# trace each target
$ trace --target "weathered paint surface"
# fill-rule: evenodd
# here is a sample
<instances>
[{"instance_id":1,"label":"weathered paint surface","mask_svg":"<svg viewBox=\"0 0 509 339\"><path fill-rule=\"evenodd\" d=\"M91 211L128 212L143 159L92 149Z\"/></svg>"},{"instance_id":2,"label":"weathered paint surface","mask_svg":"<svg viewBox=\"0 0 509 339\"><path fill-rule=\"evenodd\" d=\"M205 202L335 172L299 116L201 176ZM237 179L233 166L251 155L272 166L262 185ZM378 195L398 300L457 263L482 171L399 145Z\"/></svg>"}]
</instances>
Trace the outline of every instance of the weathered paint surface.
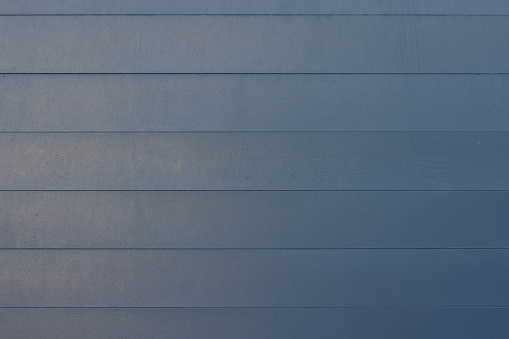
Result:
<instances>
[{"instance_id":1,"label":"weathered paint surface","mask_svg":"<svg viewBox=\"0 0 509 339\"><path fill-rule=\"evenodd\" d=\"M295 250L258 250L190 249L183 250L0 250L0 266L2 273L0 303L5 307L416 307L478 307L505 307L509 302L509 275L506 268L509 264L509 250L453 250L421 249L403 250L369 249L321 250L317 249Z\"/></svg>"},{"instance_id":2,"label":"weathered paint surface","mask_svg":"<svg viewBox=\"0 0 509 339\"><path fill-rule=\"evenodd\" d=\"M509 73L509 47L507 36L509 29L509 17L499 16L261 16L187 16L0 16L0 72L11 73L409 73Z\"/></svg>"},{"instance_id":3,"label":"weathered paint surface","mask_svg":"<svg viewBox=\"0 0 509 339\"><path fill-rule=\"evenodd\" d=\"M0 189L18 190L262 190L509 190L509 179L507 172L509 141L508 132L448 133L413 132L409 133L294 133L0 133Z\"/></svg>"},{"instance_id":4,"label":"weathered paint surface","mask_svg":"<svg viewBox=\"0 0 509 339\"><path fill-rule=\"evenodd\" d=\"M0 247L5 248L491 248L509 248L509 230L505 225L509 217L509 192L480 191L470 192L448 191L430 192L400 191L273 191L262 192L252 191L2 191L0 195Z\"/></svg>"},{"instance_id":5,"label":"weathered paint surface","mask_svg":"<svg viewBox=\"0 0 509 339\"><path fill-rule=\"evenodd\" d=\"M509 75L505 74L354 74L167 74L105 75L5 74L0 77L0 131L240 131L509 131Z\"/></svg>"},{"instance_id":6,"label":"weathered paint surface","mask_svg":"<svg viewBox=\"0 0 509 339\"><path fill-rule=\"evenodd\" d=\"M462 338L475 339L483 337L506 339L509 309L499 308L392 308L387 309L371 308L286 308L282 309L236 308L165 309L157 308L119 308L111 309L81 308L79 309L18 309L0 310L0 317L3 321L0 327L0 335L5 338L18 337L55 337L56 332L61 338L138 338L142 337L161 338L175 337L180 338L307 338L313 337L328 338L423 338Z\"/></svg>"},{"instance_id":7,"label":"weathered paint surface","mask_svg":"<svg viewBox=\"0 0 509 339\"><path fill-rule=\"evenodd\" d=\"M339 0L259 0L255 1L243 0L198 0L174 1L146 0L142 2L134 0L112 0L108 1L92 0L87 1L73 0L62 1L54 0L24 1L18 0L4 0L0 5L0 14L428 14L505 15L509 14L509 4L503 0L444 0L440 1L430 0L413 1L409 0L365 0L361 1Z\"/></svg>"},{"instance_id":8,"label":"weathered paint surface","mask_svg":"<svg viewBox=\"0 0 509 339\"><path fill-rule=\"evenodd\" d=\"M131 338L203 337L352 338L505 338L508 331L509 279L508 209L509 121L508 108L509 2L500 0L388 1L214 1L165 2L44 0L38 2L6 0L0 4L0 154L0 332L2 338L37 337L86 338L114 337ZM192 15L106 15L102 14L188 14ZM267 15L263 14L340 14L336 15Z\"/></svg>"}]
</instances>

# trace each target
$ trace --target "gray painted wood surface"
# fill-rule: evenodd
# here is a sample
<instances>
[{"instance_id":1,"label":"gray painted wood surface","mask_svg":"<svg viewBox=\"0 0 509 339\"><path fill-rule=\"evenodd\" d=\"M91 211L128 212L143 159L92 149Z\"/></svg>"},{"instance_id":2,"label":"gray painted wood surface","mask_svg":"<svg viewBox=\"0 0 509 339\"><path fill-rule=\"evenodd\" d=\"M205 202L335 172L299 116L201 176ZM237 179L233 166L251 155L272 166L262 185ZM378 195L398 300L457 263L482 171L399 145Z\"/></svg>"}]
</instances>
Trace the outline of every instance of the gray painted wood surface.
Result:
<instances>
[{"instance_id":1,"label":"gray painted wood surface","mask_svg":"<svg viewBox=\"0 0 509 339\"><path fill-rule=\"evenodd\" d=\"M506 226L509 218L509 192L321 192L275 192L163 191L91 192L87 191L59 192L5 192L0 192L0 247L5 248L396 248L509 248L509 230Z\"/></svg>"},{"instance_id":2,"label":"gray painted wood surface","mask_svg":"<svg viewBox=\"0 0 509 339\"><path fill-rule=\"evenodd\" d=\"M3 307L264 307L396 307L404 306L447 307L507 306L509 302L509 275L506 268L509 264L509 250L372 250L217 250L0 250L0 268L2 272L0 303Z\"/></svg>"},{"instance_id":3,"label":"gray painted wood surface","mask_svg":"<svg viewBox=\"0 0 509 339\"><path fill-rule=\"evenodd\" d=\"M0 158L0 337L348 337L433 338L506 337L509 290L507 235L508 163L507 73L509 69L509 3L500 0L390 1L210 1L164 2L45 0L35 3L6 0L0 8L0 54L0 133ZM248 15L90 16L78 14L144 14L344 14L348 15ZM193 131L205 133L157 133L153 131ZM212 131L251 131L256 133L216 133ZM361 133L322 133L318 131L356 131ZM85 133L104 131L141 133ZM176 74L122 74L116 73L172 73ZM305 74L301 73L358 73L354 74Z\"/></svg>"},{"instance_id":4,"label":"gray painted wood surface","mask_svg":"<svg viewBox=\"0 0 509 339\"><path fill-rule=\"evenodd\" d=\"M482 73L509 72L509 37L509 17L465 16L206 16L0 16L0 72L29 73L122 73L126 72L159 73L309 73Z\"/></svg>"},{"instance_id":5,"label":"gray painted wood surface","mask_svg":"<svg viewBox=\"0 0 509 339\"><path fill-rule=\"evenodd\" d=\"M209 74L95 75L1 75L0 80L0 131L396 131L509 131L509 75L407 74L322 75L304 74L271 75L267 74Z\"/></svg>"},{"instance_id":6,"label":"gray painted wood surface","mask_svg":"<svg viewBox=\"0 0 509 339\"><path fill-rule=\"evenodd\" d=\"M0 335L4 338L34 338L38 337L67 338L216 338L331 338L441 338L445 339L456 338L495 338L505 339L509 330L507 320L509 313L508 308L479 308L475 309L453 308L396 308L370 309L363 308L343 309L286 309L0 309Z\"/></svg>"},{"instance_id":7,"label":"gray painted wood surface","mask_svg":"<svg viewBox=\"0 0 509 339\"><path fill-rule=\"evenodd\" d=\"M63 1L51 0L27 1L5 0L0 4L0 14L476 14L481 15L486 14L505 15L509 14L509 4L503 0L466 0L462 1L454 0L444 0L440 1L430 0L411 1L407 0L387 0L383 1L371 0L356 1L342 0L258 0L254 1L244 0L198 0L176 1L146 0L142 2L133 0L111 0L107 1L91 0L87 1L71 0Z\"/></svg>"},{"instance_id":8,"label":"gray painted wood surface","mask_svg":"<svg viewBox=\"0 0 509 339\"><path fill-rule=\"evenodd\" d=\"M381 133L247 133L0 133L0 189L7 190L245 190L509 190L507 171L509 140L507 132L491 132L407 133L403 132Z\"/></svg>"}]
</instances>

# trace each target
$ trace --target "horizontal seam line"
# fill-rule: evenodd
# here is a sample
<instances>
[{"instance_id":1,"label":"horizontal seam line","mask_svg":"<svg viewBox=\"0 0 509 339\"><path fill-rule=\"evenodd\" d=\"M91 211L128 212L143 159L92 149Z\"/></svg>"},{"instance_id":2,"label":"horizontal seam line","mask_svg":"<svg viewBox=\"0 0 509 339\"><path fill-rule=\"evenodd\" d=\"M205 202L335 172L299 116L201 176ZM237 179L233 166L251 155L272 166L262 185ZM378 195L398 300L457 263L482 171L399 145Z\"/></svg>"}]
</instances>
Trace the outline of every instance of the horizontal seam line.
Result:
<instances>
[{"instance_id":1,"label":"horizontal seam line","mask_svg":"<svg viewBox=\"0 0 509 339\"><path fill-rule=\"evenodd\" d=\"M448 73L440 72L74 72L0 72L0 75L508 75L509 72L452 72Z\"/></svg>"},{"instance_id":2,"label":"horizontal seam line","mask_svg":"<svg viewBox=\"0 0 509 339\"><path fill-rule=\"evenodd\" d=\"M286 17L291 16L295 17L306 16L337 17L342 17L346 16L355 17L400 17L404 16L413 17L508 17L509 14L464 14L442 13L357 13L36 13L5 13L0 15L0 17L34 17L38 16L43 17L59 17L82 16L282 16Z\"/></svg>"},{"instance_id":3,"label":"horizontal seam line","mask_svg":"<svg viewBox=\"0 0 509 339\"><path fill-rule=\"evenodd\" d=\"M338 251L361 250L401 250L406 251L417 250L421 251L426 250L436 250L453 251L458 250L462 251L469 250L505 250L509 250L509 247L495 247L491 248L487 247L477 248L473 247L469 248L447 248L427 247L415 248L409 247L395 248L373 247L358 247L326 248L288 248L284 247L280 248L252 248L232 247L202 248L198 247L182 248L106 248L30 248L0 248L0 251L193 251L197 250L204 251L283 251Z\"/></svg>"},{"instance_id":4,"label":"horizontal seam line","mask_svg":"<svg viewBox=\"0 0 509 339\"><path fill-rule=\"evenodd\" d=\"M252 189L203 189L199 190L187 189L102 189L104 190L98 189L0 189L0 192L508 192L508 189L502 189L456 190L452 189L442 190L421 190L411 189L407 190L395 189L394 190L388 189L375 189L371 190L361 189L334 189L327 190L313 189L282 189L278 190L274 189L258 189L260 190Z\"/></svg>"},{"instance_id":5,"label":"horizontal seam line","mask_svg":"<svg viewBox=\"0 0 509 339\"><path fill-rule=\"evenodd\" d=\"M128 130L119 130L77 131L3 131L0 130L0 134L257 134L277 134L275 133L283 134L287 133L288 134L332 134L349 133L347 134L362 133L379 134L396 133L400 134L409 133L433 134L434 133L459 133L463 134L468 133L484 133L488 134L503 133L509 133L509 130L429 130L204 130L206 131L198 130L149 130L145 131L135 130L132 131Z\"/></svg>"},{"instance_id":6,"label":"horizontal seam line","mask_svg":"<svg viewBox=\"0 0 509 339\"><path fill-rule=\"evenodd\" d=\"M202 310L209 309L504 309L509 308L509 306L193 306L152 306L133 306L129 307L125 306L92 306L86 307L74 306L0 306L0 309L204 309Z\"/></svg>"}]
</instances>

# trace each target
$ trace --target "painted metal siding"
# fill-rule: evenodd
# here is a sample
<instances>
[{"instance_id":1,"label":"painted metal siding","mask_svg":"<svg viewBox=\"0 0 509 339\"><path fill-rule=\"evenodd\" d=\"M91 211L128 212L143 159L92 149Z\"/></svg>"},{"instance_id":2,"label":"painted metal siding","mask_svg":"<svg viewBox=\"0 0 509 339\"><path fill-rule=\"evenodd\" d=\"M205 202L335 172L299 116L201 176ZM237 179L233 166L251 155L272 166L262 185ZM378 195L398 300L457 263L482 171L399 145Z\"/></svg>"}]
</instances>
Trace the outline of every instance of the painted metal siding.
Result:
<instances>
[{"instance_id":1,"label":"painted metal siding","mask_svg":"<svg viewBox=\"0 0 509 339\"><path fill-rule=\"evenodd\" d=\"M327 1L144 1L5 1L0 3L0 337L242 338L374 338L507 338L509 294L509 176L509 58L509 4L505 1Z\"/></svg>"}]
</instances>

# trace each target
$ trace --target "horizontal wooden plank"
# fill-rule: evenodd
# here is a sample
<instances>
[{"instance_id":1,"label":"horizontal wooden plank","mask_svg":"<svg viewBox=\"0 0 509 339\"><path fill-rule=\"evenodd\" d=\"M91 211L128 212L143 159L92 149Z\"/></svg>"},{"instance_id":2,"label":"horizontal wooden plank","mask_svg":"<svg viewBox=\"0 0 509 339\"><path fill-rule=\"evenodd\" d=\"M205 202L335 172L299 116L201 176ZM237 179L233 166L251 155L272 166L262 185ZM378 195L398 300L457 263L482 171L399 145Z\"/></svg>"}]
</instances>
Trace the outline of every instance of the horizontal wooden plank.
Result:
<instances>
[{"instance_id":1,"label":"horizontal wooden plank","mask_svg":"<svg viewBox=\"0 0 509 339\"><path fill-rule=\"evenodd\" d=\"M433 306L442 307L506 306L509 302L509 274L506 269L509 264L509 250L370 250L4 250L0 251L0 267L2 272L0 306L5 307L246 307L374 307Z\"/></svg>"},{"instance_id":2,"label":"horizontal wooden plank","mask_svg":"<svg viewBox=\"0 0 509 339\"><path fill-rule=\"evenodd\" d=\"M0 80L0 131L423 131L509 131L509 75L417 75L413 74L397 75L296 74L288 75L254 74L218 74L192 75L182 74L160 75L1 75Z\"/></svg>"},{"instance_id":3,"label":"horizontal wooden plank","mask_svg":"<svg viewBox=\"0 0 509 339\"><path fill-rule=\"evenodd\" d=\"M0 309L0 317L2 324L0 334L3 338L21 337L26 338L40 337L63 338L166 338L170 337L183 338L336 338L448 338L505 338L509 328L507 320L509 313L508 308L460 309L440 308L368 309L359 309Z\"/></svg>"},{"instance_id":4,"label":"horizontal wooden plank","mask_svg":"<svg viewBox=\"0 0 509 339\"><path fill-rule=\"evenodd\" d=\"M287 192L158 191L94 192L84 191L62 192L5 192L0 192L0 247L5 248L345 248L509 248L509 230L506 226L509 215L509 192Z\"/></svg>"},{"instance_id":5,"label":"horizontal wooden plank","mask_svg":"<svg viewBox=\"0 0 509 339\"><path fill-rule=\"evenodd\" d=\"M407 0L391 0L383 1L369 0L359 1L337 0L276 0L239 1L229 0L202 0L172 1L146 0L142 2L131 0L111 0L107 2L92 0L86 1L68 0L64 2L55 0L25 1L5 0L0 3L0 14L496 14L509 14L509 5L504 0L470 0L466 1L448 0L439 1L429 0L422 0L418 2Z\"/></svg>"},{"instance_id":6,"label":"horizontal wooden plank","mask_svg":"<svg viewBox=\"0 0 509 339\"><path fill-rule=\"evenodd\" d=\"M0 189L5 190L505 190L509 189L508 164L509 134L505 132L487 133L408 133L404 132L382 133L248 133L0 133Z\"/></svg>"},{"instance_id":7,"label":"horizontal wooden plank","mask_svg":"<svg viewBox=\"0 0 509 339\"><path fill-rule=\"evenodd\" d=\"M121 73L125 72L160 73L352 73L486 73L509 72L509 45L506 40L509 29L509 17L465 16L180 16L0 16L0 72L31 73Z\"/></svg>"}]
</instances>

